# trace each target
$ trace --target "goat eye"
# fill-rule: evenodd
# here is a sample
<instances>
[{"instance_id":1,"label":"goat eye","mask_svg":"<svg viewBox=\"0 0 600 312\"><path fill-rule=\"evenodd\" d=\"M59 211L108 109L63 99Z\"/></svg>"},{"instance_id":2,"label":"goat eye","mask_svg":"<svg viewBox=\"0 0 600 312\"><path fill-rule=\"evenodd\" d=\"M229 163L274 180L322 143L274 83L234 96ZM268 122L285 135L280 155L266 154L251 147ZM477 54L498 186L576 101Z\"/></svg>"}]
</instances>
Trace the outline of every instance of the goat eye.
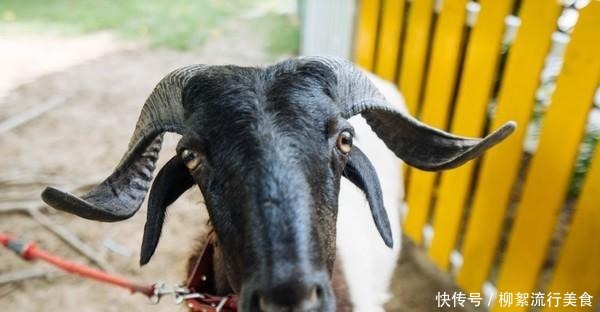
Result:
<instances>
[{"instance_id":1,"label":"goat eye","mask_svg":"<svg viewBox=\"0 0 600 312\"><path fill-rule=\"evenodd\" d=\"M346 130L341 132L337 139L337 148L344 154L349 154L353 145L353 136L351 132Z\"/></svg>"},{"instance_id":2,"label":"goat eye","mask_svg":"<svg viewBox=\"0 0 600 312\"><path fill-rule=\"evenodd\" d=\"M193 170L199 166L200 162L200 156L197 152L190 150L186 149L181 152L181 158L185 165L189 170Z\"/></svg>"}]
</instances>

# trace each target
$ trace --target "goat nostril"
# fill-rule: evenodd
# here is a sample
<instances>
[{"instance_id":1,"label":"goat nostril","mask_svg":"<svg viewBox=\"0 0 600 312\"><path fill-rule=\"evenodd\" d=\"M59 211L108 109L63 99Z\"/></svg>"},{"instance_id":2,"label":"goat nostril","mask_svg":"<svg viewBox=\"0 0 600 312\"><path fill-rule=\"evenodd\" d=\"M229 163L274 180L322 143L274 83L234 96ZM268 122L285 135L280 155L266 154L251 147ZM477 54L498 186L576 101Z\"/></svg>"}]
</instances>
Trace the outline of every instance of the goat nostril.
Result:
<instances>
[{"instance_id":1,"label":"goat nostril","mask_svg":"<svg viewBox=\"0 0 600 312\"><path fill-rule=\"evenodd\" d=\"M278 311L286 311L291 308L295 311L313 311L319 307L322 303L324 292L323 286L317 285L311 286L313 287L294 289L287 289L283 287L278 287L266 293L257 293L254 295L252 300L254 309L259 312Z\"/></svg>"}]
</instances>

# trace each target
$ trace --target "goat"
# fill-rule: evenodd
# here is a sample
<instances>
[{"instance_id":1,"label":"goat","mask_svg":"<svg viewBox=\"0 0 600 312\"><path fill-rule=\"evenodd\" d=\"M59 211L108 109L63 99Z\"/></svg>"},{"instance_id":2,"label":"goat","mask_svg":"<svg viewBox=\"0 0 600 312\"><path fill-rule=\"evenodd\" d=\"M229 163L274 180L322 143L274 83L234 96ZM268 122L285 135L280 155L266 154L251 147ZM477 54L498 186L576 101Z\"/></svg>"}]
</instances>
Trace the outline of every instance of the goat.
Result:
<instances>
[{"instance_id":1,"label":"goat","mask_svg":"<svg viewBox=\"0 0 600 312\"><path fill-rule=\"evenodd\" d=\"M146 264L151 258L158 243L167 207L192 186L197 185L202 192L218 245L219 262L214 270L222 282L217 292L233 291L239 294L239 308L243 311L326 311L343 310L352 305L355 310L368 311L382 310L391 272L399 250L399 198L387 199L385 204L394 208L386 210L378 176L367 156L353 142L356 130L347 119L360 113L374 132L396 156L411 166L424 170L442 170L456 167L476 157L508 136L516 127L511 121L483 139L458 137L425 125L389 103L364 73L349 62L337 58L306 57L284 61L265 68L193 65L173 71L158 83L143 107L126 153L111 175L81 198L49 186L42 194L43 201L56 208L88 219L110 222L129 218L139 209L150 186L164 132L174 132L182 135L176 149L177 153L159 172L149 192L147 220L142 241L140 264ZM362 261L368 267L352 267L359 254L371 251L389 262L381 269L376 262ZM349 301L342 300L335 284L340 281L337 272L348 285ZM348 271L387 275L368 283ZM365 196L373 221L366 220L354 210L363 210ZM371 232L378 233L384 244L370 241ZM340 188L342 193L340 219L337 223ZM342 175L357 188L341 182ZM369 251L356 249L370 247Z\"/></svg>"}]
</instances>

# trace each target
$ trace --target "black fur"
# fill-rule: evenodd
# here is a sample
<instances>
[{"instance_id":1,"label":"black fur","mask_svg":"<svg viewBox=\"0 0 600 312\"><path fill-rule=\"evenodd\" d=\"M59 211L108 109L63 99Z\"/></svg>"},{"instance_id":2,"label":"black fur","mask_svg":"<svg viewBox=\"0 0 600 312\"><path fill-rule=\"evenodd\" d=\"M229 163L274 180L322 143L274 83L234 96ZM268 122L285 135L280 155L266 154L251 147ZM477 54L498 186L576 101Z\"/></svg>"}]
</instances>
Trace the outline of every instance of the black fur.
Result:
<instances>
[{"instance_id":1,"label":"black fur","mask_svg":"<svg viewBox=\"0 0 600 312\"><path fill-rule=\"evenodd\" d=\"M393 245L393 240L389 220L383 202L383 197L379 180L375 169L367 157L358 147L354 147L350 154L349 160L342 174L364 192L371 209L371 212L377 228L387 246L391 248Z\"/></svg>"},{"instance_id":2,"label":"black fur","mask_svg":"<svg viewBox=\"0 0 600 312\"><path fill-rule=\"evenodd\" d=\"M337 150L335 142L340 132L350 127L333 101L331 83L335 83L335 75L326 67L311 63L297 68L294 63L284 63L277 67L262 69L226 66L193 78L183 90L183 99L189 132L184 135L178 147L179 153L184 149L192 149L203 155L202 165L191 174L202 190L212 223L222 246L232 288L242 291L242 310L252 310L253 301L249 299L256 292L268 294L270 289L281 289L271 299L281 305L291 304L303 297L316 284L323 293L322 310L328 310L335 304L328 281L335 258L335 229L340 177L348 158Z\"/></svg>"},{"instance_id":3,"label":"black fur","mask_svg":"<svg viewBox=\"0 0 600 312\"><path fill-rule=\"evenodd\" d=\"M259 303L275 308L268 311L334 311L335 303L330 281L335 259L336 221L341 177L345 176L365 192L376 225L385 243L391 248L393 241L377 175L367 157L356 146L348 155L337 149L336 142L341 132L354 132L346 119L360 112L377 134L397 156L422 169L435 170L452 168L480 155L486 149L499 142L514 130L514 123L509 123L483 140L458 137L430 127L388 106L384 98L362 73L348 62L326 58L288 60L267 68L227 66L188 66L175 71L161 80L144 105L128 151L115 172L103 183L81 198L49 187L41 196L54 207L94 220L117 221L130 217L141 205L149 185L160 146L160 133L173 130L182 135L176 151L193 150L200 158L199 165L190 171L183 164L179 156L171 159L158 175L151 189L140 263L148 262L158 243L167 207L195 183L200 187L218 240L229 285L241 296L240 305L241 311L257 311ZM306 308L304 299L312 297L315 289L319 299Z\"/></svg>"},{"instance_id":4,"label":"black fur","mask_svg":"<svg viewBox=\"0 0 600 312\"><path fill-rule=\"evenodd\" d=\"M192 65L176 70L161 80L144 105L128 150L116 170L101 184L81 198L53 188L46 189L41 197L54 207L87 218L104 221L118 221L129 217L138 210L146 194L158 155L161 133L171 130L184 135L177 146L178 155L188 148L200 157L199 167L188 170L177 155L161 171L152 186L140 262L144 264L150 259L158 242L167 207L192 185L197 184L203 193L210 218L216 234L230 286L240 294L240 308L244 311L257 311L259 301L275 310L332 311L335 306L330 280L335 258L336 221L340 180L343 174L365 192L376 225L385 243L391 247L393 242L377 176L367 157L356 146L348 155L337 149L336 142L341 132L354 131L346 119L360 112L375 132L396 155L410 164L427 171L452 168L482 154L484 150L498 143L514 130L515 124L510 122L484 139L458 137L430 127L388 105L384 98L362 73L348 62L330 58L304 58L282 62L267 68ZM312 296L315 289L320 300L307 308L302 300Z\"/></svg>"}]
</instances>

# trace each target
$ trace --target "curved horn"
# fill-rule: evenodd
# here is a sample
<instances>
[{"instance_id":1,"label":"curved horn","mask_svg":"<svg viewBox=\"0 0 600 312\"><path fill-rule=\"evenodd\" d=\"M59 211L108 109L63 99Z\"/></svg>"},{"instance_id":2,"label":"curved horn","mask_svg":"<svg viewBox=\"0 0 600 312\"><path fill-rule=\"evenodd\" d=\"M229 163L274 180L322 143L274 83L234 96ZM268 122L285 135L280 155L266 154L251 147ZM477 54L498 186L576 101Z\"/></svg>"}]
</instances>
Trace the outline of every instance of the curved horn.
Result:
<instances>
[{"instance_id":1,"label":"curved horn","mask_svg":"<svg viewBox=\"0 0 600 312\"><path fill-rule=\"evenodd\" d=\"M378 137L383 140L387 147L408 164L423 170L432 171L450 169L458 166L481 155L489 148L500 142L514 131L516 124L510 121L483 139L456 136L424 124L408 114L391 105L364 73L348 61L342 59L321 57L308 57L297 60L301 63L317 62L328 67L333 71L337 79L333 92L333 96L341 111L344 118L349 118L359 113L365 118Z\"/></svg>"},{"instance_id":2,"label":"curved horn","mask_svg":"<svg viewBox=\"0 0 600 312\"><path fill-rule=\"evenodd\" d=\"M144 104L127 150L113 173L100 184L95 187L87 194L81 197L50 187L46 188L42 194L42 199L52 207L89 219L109 222L122 220L130 217L139 209L149 188L155 166L162 143L162 135L165 131L183 133L184 111L182 103L182 90L190 79L207 67L202 65L195 65L181 68L170 73L159 82Z\"/></svg>"}]
</instances>

